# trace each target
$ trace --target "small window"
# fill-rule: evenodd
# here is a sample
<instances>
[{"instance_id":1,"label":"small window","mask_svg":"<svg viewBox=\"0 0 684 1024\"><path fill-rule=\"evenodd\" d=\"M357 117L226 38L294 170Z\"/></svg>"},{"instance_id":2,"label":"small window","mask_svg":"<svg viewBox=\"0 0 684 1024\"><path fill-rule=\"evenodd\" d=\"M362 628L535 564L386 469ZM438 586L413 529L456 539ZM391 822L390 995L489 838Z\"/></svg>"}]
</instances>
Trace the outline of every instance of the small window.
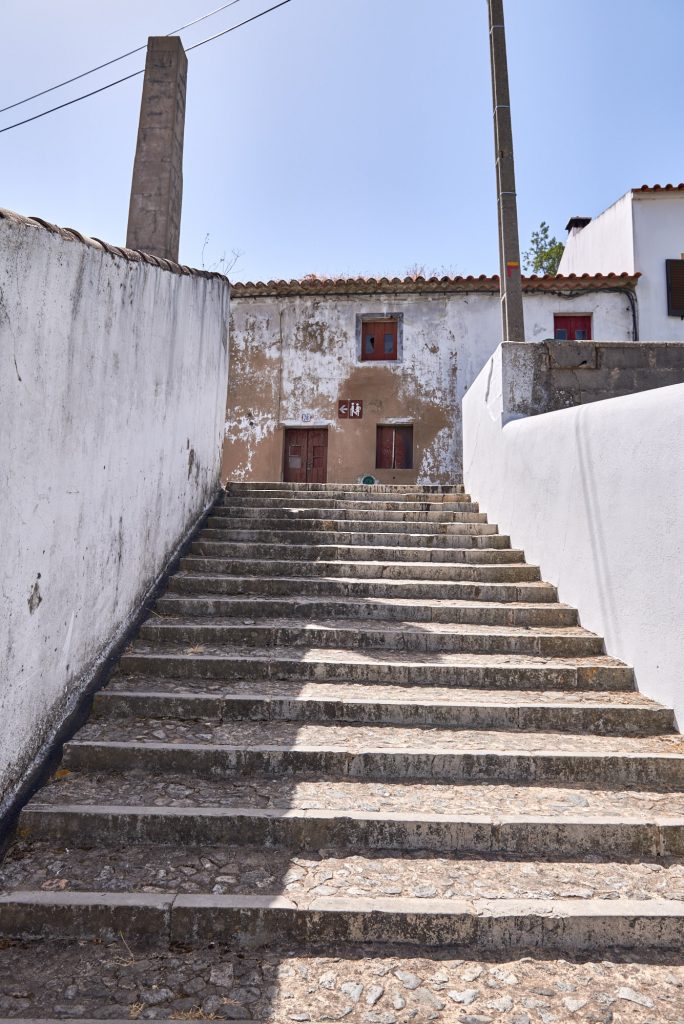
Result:
<instances>
[{"instance_id":1,"label":"small window","mask_svg":"<svg viewBox=\"0 0 684 1024\"><path fill-rule=\"evenodd\" d=\"M398 358L398 321L394 319L384 319L379 321L363 320L362 325L361 356L362 361L380 360L395 362Z\"/></svg>"},{"instance_id":2,"label":"small window","mask_svg":"<svg viewBox=\"0 0 684 1024\"><path fill-rule=\"evenodd\" d=\"M588 315L554 315L554 339L559 340L582 341L590 340L592 336L592 318L590 314Z\"/></svg>"},{"instance_id":3,"label":"small window","mask_svg":"<svg viewBox=\"0 0 684 1024\"><path fill-rule=\"evenodd\" d=\"M668 316L676 316L684 319L684 259L672 259L666 261L667 287Z\"/></svg>"},{"instance_id":4,"label":"small window","mask_svg":"<svg viewBox=\"0 0 684 1024\"><path fill-rule=\"evenodd\" d=\"M376 469L411 469L413 465L413 425L392 426L380 424L377 428L376 453Z\"/></svg>"}]
</instances>

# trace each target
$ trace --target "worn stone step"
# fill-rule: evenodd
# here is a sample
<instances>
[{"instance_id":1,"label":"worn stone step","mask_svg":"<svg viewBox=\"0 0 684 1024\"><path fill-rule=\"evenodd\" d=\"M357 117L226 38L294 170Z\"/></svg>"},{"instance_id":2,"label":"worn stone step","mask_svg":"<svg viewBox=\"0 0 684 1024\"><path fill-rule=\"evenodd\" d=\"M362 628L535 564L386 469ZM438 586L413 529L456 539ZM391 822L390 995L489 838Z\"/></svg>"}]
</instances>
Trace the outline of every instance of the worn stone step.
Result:
<instances>
[{"instance_id":1,"label":"worn stone step","mask_svg":"<svg viewBox=\"0 0 684 1024\"><path fill-rule=\"evenodd\" d=\"M193 688L178 683L154 684L147 680L117 681L116 677L110 686L95 695L91 716L174 718L181 720L201 719L218 721L249 720L452 726L460 729L535 730L605 735L655 735L674 731L673 711L635 693L624 696L621 703L614 694L559 693L547 694L530 691L477 691L448 688L410 688L349 684L266 682L223 684L219 693L208 689L202 680Z\"/></svg>"},{"instance_id":2,"label":"worn stone step","mask_svg":"<svg viewBox=\"0 0 684 1024\"><path fill-rule=\"evenodd\" d=\"M355 601L360 608L377 599L435 602L466 601L475 602L484 608L490 601L505 604L547 604L557 606L557 591L551 584L536 580L520 583L484 583L468 581L410 580L379 578L354 579L341 577L313 578L286 576L234 576L206 571L186 569L178 572L170 579L167 594L240 595L247 597L286 597L296 600L305 598L348 599Z\"/></svg>"},{"instance_id":3,"label":"worn stone step","mask_svg":"<svg viewBox=\"0 0 684 1024\"><path fill-rule=\"evenodd\" d=\"M224 573L229 575L308 576L327 576L333 579L346 578L380 580L460 582L499 583L535 582L540 580L540 568L520 561L516 564L506 564L502 562L488 563L476 561L474 556L482 556L483 552L467 552L469 561L401 561L323 560L322 556L315 560L267 557L246 557L244 550L240 558L237 552L233 557L210 554L192 554L181 559L181 570L215 574ZM287 547L287 553L292 555L292 549Z\"/></svg>"},{"instance_id":4,"label":"worn stone step","mask_svg":"<svg viewBox=\"0 0 684 1024\"><path fill-rule=\"evenodd\" d=\"M142 640L152 642L265 648L272 646L298 648L302 647L429 652L460 652L472 654L515 654L546 658L567 657L586 657L604 654L604 646L601 638L579 627L556 628L491 626L475 624L389 622L383 623L312 619L304 623L287 619L256 622L252 624L238 623L231 619L219 620L214 617L201 621L154 617L143 624L138 634Z\"/></svg>"},{"instance_id":5,"label":"worn stone step","mask_svg":"<svg viewBox=\"0 0 684 1024\"><path fill-rule=\"evenodd\" d=\"M155 605L155 614L173 617L195 617L214 616L221 618L261 619L286 617L313 620L322 616L329 619L351 619L379 621L431 622L491 625L565 627L577 625L577 611L569 606L558 604L524 604L446 600L440 601L425 599L419 603L412 603L409 599L393 598L358 600L332 597L308 598L293 595L287 598L264 596L217 596L210 593L191 596L167 592Z\"/></svg>"},{"instance_id":6,"label":"worn stone step","mask_svg":"<svg viewBox=\"0 0 684 1024\"><path fill-rule=\"evenodd\" d=\"M476 655L441 653L437 655L355 651L311 648L297 655L279 648L234 650L212 653L200 646L187 647L182 653L175 649L162 650L159 645L148 651L140 644L121 657L120 666L123 673L164 676L173 679L294 679L300 681L332 681L386 683L395 685L475 687L481 689L576 690L634 690L633 671L622 663L606 656L587 658L544 659L513 655Z\"/></svg>"},{"instance_id":7,"label":"worn stone step","mask_svg":"<svg viewBox=\"0 0 684 1024\"><path fill-rule=\"evenodd\" d=\"M120 933L136 940L197 945L209 941L224 941L243 948L272 946L275 934L280 942L312 947L326 943L404 943L425 948L456 946L497 950L527 948L579 951L615 946L627 949L679 949L684 921L684 902L673 900L548 900L482 899L470 901L385 898L316 897L304 910L288 897L254 895L121 893L24 891L0 896L0 935L11 937L33 936L112 939Z\"/></svg>"},{"instance_id":8,"label":"worn stone step","mask_svg":"<svg viewBox=\"0 0 684 1024\"><path fill-rule=\"evenodd\" d=\"M535 859L593 857L591 868L582 870L582 885L596 886L598 859L643 859L649 876L655 873L659 889L669 876L653 867L664 859L680 858L684 857L684 815L640 816L580 814L562 816L558 814L490 813L484 808L476 814L326 809L292 806L285 809L242 806L168 806L115 804L41 803L39 795L22 811L17 834L21 841L95 846L99 871L102 866L102 846L168 844L203 846L226 844L256 846L263 849L290 849L303 855L329 848L366 855L369 851L396 851L405 856L417 851L439 854L513 856L521 858L517 869ZM63 857L57 857L61 873L65 874ZM676 874L681 887L681 873Z\"/></svg>"},{"instance_id":9,"label":"worn stone step","mask_svg":"<svg viewBox=\"0 0 684 1024\"><path fill-rule=\"evenodd\" d=\"M88 832L89 825L97 830L103 817L75 812L85 830L79 836L72 825L67 836L40 837L28 822L13 841L0 868L0 891L40 890L121 892L196 893L231 895L287 895L304 908L320 896L341 897L461 900L494 899L667 899L684 901L684 858L670 857L647 861L570 857L565 853L541 859L427 850L371 850L355 853L326 841L320 849L303 856L282 848L255 842L236 842L225 834L216 842L199 842L193 834L187 839L153 837L149 826L156 820L164 829L166 817L154 812L146 817L147 843L118 836L110 828L103 832ZM106 866L103 871L102 842L107 842ZM126 831L128 822L114 813ZM71 813L63 808L61 817ZM49 826L49 813L43 816Z\"/></svg>"},{"instance_id":10,"label":"worn stone step","mask_svg":"<svg viewBox=\"0 0 684 1024\"><path fill-rule=\"evenodd\" d=\"M450 495L401 500L396 498L355 500L348 497L334 497L326 495L319 498L307 497L227 497L223 504L230 508L242 510L251 508L270 509L349 509L359 514L374 510L416 512L479 512L479 506L467 493Z\"/></svg>"},{"instance_id":11,"label":"worn stone step","mask_svg":"<svg viewBox=\"0 0 684 1024\"><path fill-rule=\"evenodd\" d=\"M338 487L333 487L322 491L306 489L299 491L260 490L247 493L230 493L225 491L218 497L218 503L226 505L239 505L246 502L255 502L267 507L270 502L280 502L286 504L290 501L308 503L313 507L322 506L327 502L343 501L360 508L371 507L382 507L387 503L400 505L427 504L438 506L471 502L471 496L463 490L448 493L398 490L389 492L377 491L370 488L366 491L354 492Z\"/></svg>"},{"instance_id":12,"label":"worn stone step","mask_svg":"<svg viewBox=\"0 0 684 1024\"><path fill-rule=\"evenodd\" d=\"M111 718L90 720L64 748L64 766L77 770L129 769L181 771L208 775L315 772L330 778L347 776L381 779L430 779L603 784L608 777L613 785L655 786L684 784L684 740L679 734L641 737L569 735L560 733L462 730L437 728L268 722L226 722Z\"/></svg>"},{"instance_id":13,"label":"worn stone step","mask_svg":"<svg viewBox=\"0 0 684 1024\"><path fill-rule=\"evenodd\" d=\"M616 1024L681 1024L684 1007L684 970L680 953L662 950L642 956L606 949L601 956L552 951L536 957L525 950L498 955L495 950L435 948L423 951L403 946L333 945L309 951L292 946L241 950L222 943L154 950L153 956L117 935L112 942L80 942L62 940L4 941L0 980L12 995L2 996L2 1012L25 1021L77 1020L89 1024L106 1019L119 1024L138 1018L210 1019L219 1016L290 1024L294 1017L320 1022L334 1017L352 1024L398 1024L403 1021L477 1024L478 1016L508 1024L532 1022L607 1021L611 1015Z\"/></svg>"},{"instance_id":14,"label":"worn stone step","mask_svg":"<svg viewBox=\"0 0 684 1024\"><path fill-rule=\"evenodd\" d=\"M218 519L261 523L265 521L276 526L303 521L340 521L346 523L356 523L362 526L371 523L382 523L386 522L427 525L434 524L448 524L455 525L461 523L487 524L486 513L460 510L423 511L411 511L373 508L360 511L350 508L307 508L287 507L265 508L256 505L242 508L216 504L211 511L211 516Z\"/></svg>"},{"instance_id":15,"label":"worn stone step","mask_svg":"<svg viewBox=\"0 0 684 1024\"><path fill-rule=\"evenodd\" d=\"M432 537L459 535L498 536L498 526L478 521L414 521L370 520L365 516L358 519L332 519L296 516L265 519L211 514L205 523L208 529L227 531L248 531L257 533L286 531L286 537L300 530L316 534L343 533L384 535L428 535Z\"/></svg>"},{"instance_id":16,"label":"worn stone step","mask_svg":"<svg viewBox=\"0 0 684 1024\"><path fill-rule=\"evenodd\" d=\"M497 822L544 823L553 842L552 825L588 821L615 821L647 827L661 821L676 825L684 819L684 790L659 783L653 788L589 787L576 783L511 783L496 781L378 781L359 778L323 779L314 774L234 776L213 778L168 771L156 772L135 770L75 772L61 768L33 799L44 805L79 804L97 806L105 804L134 806L226 808L298 812L321 811L323 817L347 818L357 813L372 818L379 815L390 820L442 820L445 814L457 820L484 821L496 828ZM649 846L654 856L664 855L665 847ZM500 837L493 831L494 852ZM538 848L548 854L554 852L549 846ZM667 847L673 853L681 852L680 848ZM429 832L422 831L427 844Z\"/></svg>"},{"instance_id":17,"label":"worn stone step","mask_svg":"<svg viewBox=\"0 0 684 1024\"><path fill-rule=\"evenodd\" d=\"M293 544L311 547L320 545L329 546L380 548L384 549L397 547L406 550L429 548L443 549L460 548L466 549L475 548L503 549L510 548L510 537L493 533L482 535L471 533L434 534L390 532L385 533L322 530L314 531L290 530L283 536L271 529L262 530L215 528L210 526L202 531L198 539L203 542L220 542L224 544L247 544L257 546L276 544L288 545Z\"/></svg>"},{"instance_id":18,"label":"worn stone step","mask_svg":"<svg viewBox=\"0 0 684 1024\"><path fill-rule=\"evenodd\" d=\"M228 481L224 487L225 495L255 492L260 494L266 491L302 493L315 493L337 491L353 494L397 493L404 494L434 494L463 493L465 489L463 483L443 484L399 484L325 483L267 482L246 482Z\"/></svg>"},{"instance_id":19,"label":"worn stone step","mask_svg":"<svg viewBox=\"0 0 684 1024\"><path fill-rule=\"evenodd\" d=\"M458 564L524 564L524 552L518 549L453 547L443 548L396 546L374 546L361 544L305 543L292 544L274 541L259 543L207 540L200 538L192 543L191 553L211 557L260 560L265 559L283 560L288 558L294 561L313 559L349 561Z\"/></svg>"}]
</instances>

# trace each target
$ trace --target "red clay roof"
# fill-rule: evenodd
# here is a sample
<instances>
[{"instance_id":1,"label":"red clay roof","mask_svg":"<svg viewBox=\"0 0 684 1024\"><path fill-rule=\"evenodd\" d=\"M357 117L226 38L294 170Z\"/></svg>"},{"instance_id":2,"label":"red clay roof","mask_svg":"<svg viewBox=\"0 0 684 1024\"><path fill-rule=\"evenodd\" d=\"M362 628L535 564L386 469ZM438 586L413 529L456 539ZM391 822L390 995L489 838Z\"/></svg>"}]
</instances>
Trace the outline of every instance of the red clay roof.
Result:
<instances>
[{"instance_id":1,"label":"red clay roof","mask_svg":"<svg viewBox=\"0 0 684 1024\"><path fill-rule=\"evenodd\" d=\"M307 278L299 280L233 283L231 287L232 298L248 297L365 294L390 293L495 293L499 292L499 275L481 276L414 278L367 278L363 277L332 279ZM537 276L523 277L523 292L582 292L616 288L634 289L640 274L585 274L579 275Z\"/></svg>"},{"instance_id":2,"label":"red clay roof","mask_svg":"<svg viewBox=\"0 0 684 1024\"><path fill-rule=\"evenodd\" d=\"M684 183L678 184L667 184L663 185L657 184L650 186L645 184L632 190L634 192L646 192L648 193L666 191L664 192L680 191L684 191Z\"/></svg>"}]
</instances>

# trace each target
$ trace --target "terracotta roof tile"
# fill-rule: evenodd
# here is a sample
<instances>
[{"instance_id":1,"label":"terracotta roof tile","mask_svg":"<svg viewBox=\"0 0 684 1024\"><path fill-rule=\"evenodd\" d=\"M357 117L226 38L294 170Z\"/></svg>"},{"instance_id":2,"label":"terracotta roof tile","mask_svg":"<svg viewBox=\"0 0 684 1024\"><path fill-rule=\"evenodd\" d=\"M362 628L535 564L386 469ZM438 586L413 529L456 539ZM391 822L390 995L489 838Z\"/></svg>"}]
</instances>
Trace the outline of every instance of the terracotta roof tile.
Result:
<instances>
[{"instance_id":1,"label":"terracotta roof tile","mask_svg":"<svg viewBox=\"0 0 684 1024\"><path fill-rule=\"evenodd\" d=\"M499 293L499 279L498 275L480 276L413 278L367 278L363 277L334 279L305 278L300 280L232 283L231 294L233 298L249 297L373 294L384 293L398 294L445 293ZM639 275L626 273L586 274L579 275L537 276L523 277L523 292L569 292L613 288L633 289L636 285Z\"/></svg>"},{"instance_id":2,"label":"terracotta roof tile","mask_svg":"<svg viewBox=\"0 0 684 1024\"><path fill-rule=\"evenodd\" d=\"M127 260L131 262L144 262L169 272L181 275L188 275L229 282L226 277L218 273L195 269L140 251L115 246L94 237L87 236L72 228L60 227L38 217L27 217L5 209L0 208L0 218L16 223L39 227L59 236L68 241L75 241L93 248L102 250L110 254Z\"/></svg>"},{"instance_id":3,"label":"terracotta roof tile","mask_svg":"<svg viewBox=\"0 0 684 1024\"><path fill-rule=\"evenodd\" d=\"M684 183L678 184L667 184L663 185L657 184L650 186L645 184L632 190L634 192L645 192L649 193L656 192L663 192L684 191Z\"/></svg>"}]
</instances>

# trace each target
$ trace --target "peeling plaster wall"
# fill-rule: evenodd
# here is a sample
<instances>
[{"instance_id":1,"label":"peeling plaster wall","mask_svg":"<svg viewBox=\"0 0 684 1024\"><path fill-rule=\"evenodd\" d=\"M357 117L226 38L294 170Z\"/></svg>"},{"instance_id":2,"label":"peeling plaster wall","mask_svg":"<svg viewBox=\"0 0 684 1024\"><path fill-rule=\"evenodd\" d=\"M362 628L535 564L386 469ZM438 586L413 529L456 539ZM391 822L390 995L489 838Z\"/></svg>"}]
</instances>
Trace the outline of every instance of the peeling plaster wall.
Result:
<instances>
[{"instance_id":1,"label":"peeling plaster wall","mask_svg":"<svg viewBox=\"0 0 684 1024\"><path fill-rule=\"evenodd\" d=\"M605 637L607 652L634 667L638 689L675 710L680 729L684 723L684 536L681 525L684 520L684 383L542 414L510 419L517 414L516 390L511 379L519 370L502 345L488 362L464 400L464 478L467 489L516 547L522 547L529 562L540 566L542 577L557 586L560 600L579 608L582 625Z\"/></svg>"},{"instance_id":2,"label":"peeling plaster wall","mask_svg":"<svg viewBox=\"0 0 684 1024\"><path fill-rule=\"evenodd\" d=\"M2 446L0 450L0 527L2 538L0 665L0 807L6 806L82 694L110 648L124 632L177 546L214 496L218 483L227 374L228 284L223 280L177 273L120 257L29 223L0 219L0 407Z\"/></svg>"},{"instance_id":3,"label":"peeling plaster wall","mask_svg":"<svg viewBox=\"0 0 684 1024\"><path fill-rule=\"evenodd\" d=\"M354 482L369 472L384 483L447 483L461 478L461 400L495 347L500 328L499 294L463 293L452 294L373 294L365 296L234 297L231 303L230 337L231 363L222 472L223 480L281 480L283 468L283 431L286 426L328 426L328 476L329 482ZM530 294L524 299L528 339L552 338L554 312L593 313L595 338L631 339L632 312L625 292L608 290L577 295ZM403 359L394 363L360 362L357 357L357 315L403 314ZM375 470L376 424L405 420L414 424L414 468L410 470ZM338 399L357 399L365 402L362 420L337 419Z\"/></svg>"}]
</instances>

